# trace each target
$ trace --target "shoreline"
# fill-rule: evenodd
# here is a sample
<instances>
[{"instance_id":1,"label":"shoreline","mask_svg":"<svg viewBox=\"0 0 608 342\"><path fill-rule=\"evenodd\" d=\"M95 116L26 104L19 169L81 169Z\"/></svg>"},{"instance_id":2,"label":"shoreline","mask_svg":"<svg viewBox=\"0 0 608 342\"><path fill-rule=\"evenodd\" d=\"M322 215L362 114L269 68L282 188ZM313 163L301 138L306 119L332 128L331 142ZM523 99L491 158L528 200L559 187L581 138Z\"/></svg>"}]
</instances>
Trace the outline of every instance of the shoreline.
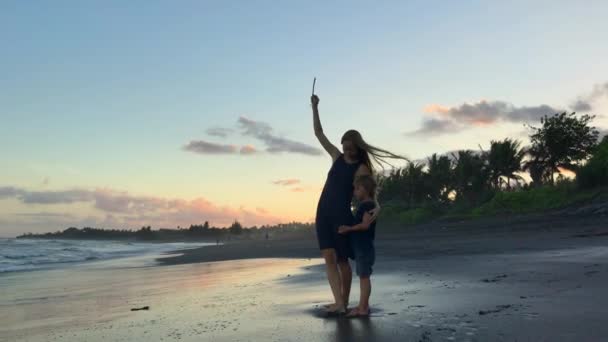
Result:
<instances>
[{"instance_id":1,"label":"shoreline","mask_svg":"<svg viewBox=\"0 0 608 342\"><path fill-rule=\"evenodd\" d=\"M384 226L379 224L376 233L376 252L384 257L392 258L411 257L424 257L444 253L476 254L493 253L521 248L528 250L551 248L547 243L536 244L533 239L541 240L550 237L556 249L565 244L562 240L572 237L590 237L608 235L608 217L569 217L545 215L529 215L521 217L468 221L448 222L436 222L398 229L388 224ZM284 237L280 239L258 240L241 240L225 241L219 245L212 245L180 251L169 252L174 256L168 257L162 256L156 259L160 265L169 265L262 258L320 258L320 252L314 233L312 234L299 234L294 238ZM518 239L528 240L524 245L518 246Z\"/></svg>"}]
</instances>

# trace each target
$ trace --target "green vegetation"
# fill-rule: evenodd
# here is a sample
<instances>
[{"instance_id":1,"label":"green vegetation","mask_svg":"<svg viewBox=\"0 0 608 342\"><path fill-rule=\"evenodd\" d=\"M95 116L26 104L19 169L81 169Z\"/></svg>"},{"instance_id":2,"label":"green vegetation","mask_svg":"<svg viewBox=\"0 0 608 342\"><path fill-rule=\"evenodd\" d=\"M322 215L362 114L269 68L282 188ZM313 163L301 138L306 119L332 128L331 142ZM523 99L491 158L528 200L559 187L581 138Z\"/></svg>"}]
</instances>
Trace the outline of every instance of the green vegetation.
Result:
<instances>
[{"instance_id":1,"label":"green vegetation","mask_svg":"<svg viewBox=\"0 0 608 342\"><path fill-rule=\"evenodd\" d=\"M507 192L498 192L491 200L472 210L471 213L473 217L479 217L504 214L523 214L547 210L560 208L585 201L595 197L600 190L581 190L575 186L575 183L565 181L560 184L555 186L546 186L519 191Z\"/></svg>"},{"instance_id":2,"label":"green vegetation","mask_svg":"<svg viewBox=\"0 0 608 342\"><path fill-rule=\"evenodd\" d=\"M540 127L528 126L532 131L530 137L531 145L523 148L520 141L508 138L501 141L491 141L489 151L463 150L441 156L434 154L424 163L410 163L405 167L379 177L380 188L379 199L384 205L381 218L404 224L415 224L437 219L465 219L499 215L524 214L560 208L591 200L601 192L599 187L608 186L608 136L597 145L599 132L590 124L594 117L587 115L578 116L574 113L560 113L542 118ZM567 172L576 174L576 182L564 176Z\"/></svg>"},{"instance_id":3,"label":"green vegetation","mask_svg":"<svg viewBox=\"0 0 608 342\"><path fill-rule=\"evenodd\" d=\"M600 186L608 186L608 136L605 136L600 144L596 148L590 160L583 166L577 170L577 183L581 188L588 189Z\"/></svg>"}]
</instances>

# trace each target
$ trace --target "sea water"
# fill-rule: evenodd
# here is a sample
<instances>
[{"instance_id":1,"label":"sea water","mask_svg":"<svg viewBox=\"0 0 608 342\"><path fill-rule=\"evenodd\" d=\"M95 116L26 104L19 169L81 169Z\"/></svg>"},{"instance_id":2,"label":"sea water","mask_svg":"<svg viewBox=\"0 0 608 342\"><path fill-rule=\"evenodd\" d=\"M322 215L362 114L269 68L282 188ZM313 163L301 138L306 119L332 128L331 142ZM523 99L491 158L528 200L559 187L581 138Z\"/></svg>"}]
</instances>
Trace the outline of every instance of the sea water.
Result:
<instances>
[{"instance_id":1,"label":"sea water","mask_svg":"<svg viewBox=\"0 0 608 342\"><path fill-rule=\"evenodd\" d=\"M0 273L65 267L80 263L153 254L159 254L177 250L209 245L209 243L189 243L181 242L159 243L152 243L128 241L102 240L76 240L54 239L28 239L0 238Z\"/></svg>"}]
</instances>

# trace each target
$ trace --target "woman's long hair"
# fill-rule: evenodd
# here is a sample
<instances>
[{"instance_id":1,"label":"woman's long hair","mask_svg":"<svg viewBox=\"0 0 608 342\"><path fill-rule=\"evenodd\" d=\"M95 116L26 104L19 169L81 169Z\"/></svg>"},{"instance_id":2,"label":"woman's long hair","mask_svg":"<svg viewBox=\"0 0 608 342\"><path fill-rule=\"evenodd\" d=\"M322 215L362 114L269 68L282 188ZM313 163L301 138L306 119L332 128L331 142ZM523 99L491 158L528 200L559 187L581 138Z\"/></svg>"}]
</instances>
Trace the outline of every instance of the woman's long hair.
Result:
<instances>
[{"instance_id":1,"label":"woman's long hair","mask_svg":"<svg viewBox=\"0 0 608 342\"><path fill-rule=\"evenodd\" d=\"M383 170L385 169L384 165L394 166L386 160L389 159L396 159L409 161L406 157L400 156L388 151L371 145L365 142L359 132L355 130L349 130L341 137L341 144L345 141L350 141L357 147L360 161L367 166L372 174L374 174L374 167L372 163L372 159Z\"/></svg>"}]
</instances>

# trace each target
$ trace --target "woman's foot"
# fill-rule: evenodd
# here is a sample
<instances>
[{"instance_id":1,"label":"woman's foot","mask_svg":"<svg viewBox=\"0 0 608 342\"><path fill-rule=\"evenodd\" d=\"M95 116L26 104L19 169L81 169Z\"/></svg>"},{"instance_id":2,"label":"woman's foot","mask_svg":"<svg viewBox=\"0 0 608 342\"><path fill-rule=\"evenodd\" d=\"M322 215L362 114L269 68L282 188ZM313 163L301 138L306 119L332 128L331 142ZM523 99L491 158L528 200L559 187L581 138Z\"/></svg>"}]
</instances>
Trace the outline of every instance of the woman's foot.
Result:
<instances>
[{"instance_id":1,"label":"woman's foot","mask_svg":"<svg viewBox=\"0 0 608 342\"><path fill-rule=\"evenodd\" d=\"M321 306L325 309L328 309L334 307L338 306L337 305L336 303L333 303L329 304L325 304ZM348 303L347 303L344 305L345 309L348 309Z\"/></svg>"},{"instance_id":2,"label":"woman's foot","mask_svg":"<svg viewBox=\"0 0 608 342\"><path fill-rule=\"evenodd\" d=\"M363 317L369 317L370 312L369 308L365 309L363 309L358 306L354 308L347 313L346 317L350 318Z\"/></svg>"},{"instance_id":3,"label":"woman's foot","mask_svg":"<svg viewBox=\"0 0 608 342\"><path fill-rule=\"evenodd\" d=\"M345 314L346 312L346 308L344 305L336 304L338 303L334 303L325 306L326 313L334 315L335 314L339 315L340 314Z\"/></svg>"}]
</instances>

